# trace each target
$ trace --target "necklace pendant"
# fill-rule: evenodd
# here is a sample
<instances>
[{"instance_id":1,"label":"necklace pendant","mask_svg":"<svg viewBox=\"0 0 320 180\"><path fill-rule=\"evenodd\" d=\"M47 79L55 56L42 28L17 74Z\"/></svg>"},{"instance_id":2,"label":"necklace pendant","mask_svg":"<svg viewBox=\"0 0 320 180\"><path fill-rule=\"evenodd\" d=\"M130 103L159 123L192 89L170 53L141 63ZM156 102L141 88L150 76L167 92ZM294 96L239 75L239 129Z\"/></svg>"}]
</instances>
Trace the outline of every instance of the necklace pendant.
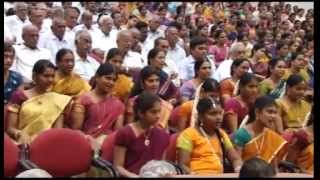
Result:
<instances>
[{"instance_id":1,"label":"necklace pendant","mask_svg":"<svg viewBox=\"0 0 320 180\"><path fill-rule=\"evenodd\" d=\"M149 147L150 141L149 139L145 139L144 143L147 147L148 145Z\"/></svg>"}]
</instances>

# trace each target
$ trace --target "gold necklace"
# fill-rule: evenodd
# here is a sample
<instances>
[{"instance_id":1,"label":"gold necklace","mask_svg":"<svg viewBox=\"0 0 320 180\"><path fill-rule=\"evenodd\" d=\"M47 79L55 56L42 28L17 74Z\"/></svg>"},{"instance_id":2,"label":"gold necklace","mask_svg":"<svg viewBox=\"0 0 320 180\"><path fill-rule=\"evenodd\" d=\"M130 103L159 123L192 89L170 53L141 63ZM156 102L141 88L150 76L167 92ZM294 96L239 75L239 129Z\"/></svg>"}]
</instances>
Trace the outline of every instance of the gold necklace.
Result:
<instances>
[{"instance_id":1,"label":"gold necklace","mask_svg":"<svg viewBox=\"0 0 320 180\"><path fill-rule=\"evenodd\" d=\"M264 139L265 139L264 135L262 135L262 139L259 147L256 139L255 144L255 146L257 150L257 157L261 157L261 151L264 143Z\"/></svg>"}]
</instances>

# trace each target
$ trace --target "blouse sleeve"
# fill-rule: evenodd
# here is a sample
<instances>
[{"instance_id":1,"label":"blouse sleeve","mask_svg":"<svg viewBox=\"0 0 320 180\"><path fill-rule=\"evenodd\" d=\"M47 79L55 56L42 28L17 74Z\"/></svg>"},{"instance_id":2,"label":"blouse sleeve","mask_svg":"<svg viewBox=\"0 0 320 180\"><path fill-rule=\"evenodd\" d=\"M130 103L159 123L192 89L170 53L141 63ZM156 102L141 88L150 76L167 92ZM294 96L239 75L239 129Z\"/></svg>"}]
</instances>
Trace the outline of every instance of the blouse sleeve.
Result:
<instances>
[{"instance_id":1,"label":"blouse sleeve","mask_svg":"<svg viewBox=\"0 0 320 180\"><path fill-rule=\"evenodd\" d=\"M127 147L129 145L130 139L129 128L131 127L127 126L125 127L124 127L118 130L118 132L116 134L115 141L115 145Z\"/></svg>"},{"instance_id":2,"label":"blouse sleeve","mask_svg":"<svg viewBox=\"0 0 320 180\"><path fill-rule=\"evenodd\" d=\"M180 89L180 92L182 96L187 98L190 99L191 99L193 94L193 90L188 84L190 83L186 84L186 83L183 85L182 86Z\"/></svg>"},{"instance_id":3,"label":"blouse sleeve","mask_svg":"<svg viewBox=\"0 0 320 180\"><path fill-rule=\"evenodd\" d=\"M189 152L192 152L193 147L192 138L192 137L189 130L191 129L189 128L185 130L184 130L179 136L177 140L177 147Z\"/></svg>"},{"instance_id":4,"label":"blouse sleeve","mask_svg":"<svg viewBox=\"0 0 320 180\"><path fill-rule=\"evenodd\" d=\"M231 98L232 99L227 100L224 106L225 113L228 114L236 114L237 109L239 108L238 104L235 99Z\"/></svg>"},{"instance_id":5,"label":"blouse sleeve","mask_svg":"<svg viewBox=\"0 0 320 180\"><path fill-rule=\"evenodd\" d=\"M220 91L221 95L225 95L226 94L232 96L233 92L233 90L229 83L228 84L227 80L223 80L220 84Z\"/></svg>"}]
</instances>

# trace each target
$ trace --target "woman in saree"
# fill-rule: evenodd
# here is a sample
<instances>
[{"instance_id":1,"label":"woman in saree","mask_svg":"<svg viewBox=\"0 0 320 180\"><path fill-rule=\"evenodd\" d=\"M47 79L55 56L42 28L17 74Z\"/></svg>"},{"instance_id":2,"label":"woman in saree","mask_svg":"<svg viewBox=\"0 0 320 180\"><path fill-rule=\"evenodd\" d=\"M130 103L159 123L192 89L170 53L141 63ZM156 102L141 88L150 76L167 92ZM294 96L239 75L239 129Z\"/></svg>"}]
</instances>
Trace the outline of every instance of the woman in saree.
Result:
<instances>
[{"instance_id":1,"label":"woman in saree","mask_svg":"<svg viewBox=\"0 0 320 180\"><path fill-rule=\"evenodd\" d=\"M252 55L250 59L250 61L252 65L252 69L254 73L264 77L266 77L268 73L268 64L270 59L267 54L265 45L261 43L258 43L254 45L252 51Z\"/></svg>"},{"instance_id":2,"label":"woman in saree","mask_svg":"<svg viewBox=\"0 0 320 180\"><path fill-rule=\"evenodd\" d=\"M171 101L175 100L175 96L177 92L178 89L177 88L171 80L176 78L176 75L174 74L170 75L166 73L163 69L166 65L165 58L166 56L166 52L159 49L153 48L155 49L151 49L148 54L148 65L155 67L159 72L160 82L160 86L159 90L158 95L165 100L171 100Z\"/></svg>"},{"instance_id":3,"label":"woman in saree","mask_svg":"<svg viewBox=\"0 0 320 180\"><path fill-rule=\"evenodd\" d=\"M269 63L269 70L270 74L268 78L264 80L259 83L259 91L260 95L269 95L276 99L283 95L285 91L285 80L283 79L282 78L285 72L286 64L286 63L283 59L279 59L275 58L276 59L272 59Z\"/></svg>"},{"instance_id":4,"label":"woman in saree","mask_svg":"<svg viewBox=\"0 0 320 180\"><path fill-rule=\"evenodd\" d=\"M4 74L4 104L7 104L12 94L16 89L24 87L23 86L23 78L21 74L17 72L8 69L12 68L11 67L14 60L15 55L15 51L13 46L9 43L8 42L4 42L4 62L3 66Z\"/></svg>"},{"instance_id":5,"label":"woman in saree","mask_svg":"<svg viewBox=\"0 0 320 180\"><path fill-rule=\"evenodd\" d=\"M123 53L117 48L111 48L108 52L105 62L107 62L111 64L116 68L117 72L117 78L114 85L113 90L113 94L117 97L123 102L126 103L129 97L131 90L133 86L133 82L131 78L130 78L125 74L122 66L124 58Z\"/></svg>"},{"instance_id":6,"label":"woman in saree","mask_svg":"<svg viewBox=\"0 0 320 180\"><path fill-rule=\"evenodd\" d=\"M275 121L280 121L276 103L272 97L267 96L263 96L256 99L255 105L253 109L251 109L248 124L245 125L237 130L233 135L232 139L235 146L237 150L241 156L243 161L256 157L260 158L271 164L275 167L277 167L278 161L283 159L286 149L287 141L280 135L274 131L277 122Z\"/></svg>"},{"instance_id":7,"label":"woman in saree","mask_svg":"<svg viewBox=\"0 0 320 180\"><path fill-rule=\"evenodd\" d=\"M52 91L58 93L71 96L77 96L89 91L90 91L91 87L90 85L77 74L72 72L74 67L75 62L74 57L72 50L63 48L58 51L56 55L56 60L57 70L55 74L55 77L52 89Z\"/></svg>"},{"instance_id":8,"label":"woman in saree","mask_svg":"<svg viewBox=\"0 0 320 180\"><path fill-rule=\"evenodd\" d=\"M277 100L277 104L279 105L280 114L282 118L283 128L283 130L296 130L303 127L303 123L311 109L311 104L304 100L304 93L306 90L307 86L307 82L299 75L292 75L287 79L286 84L286 88L285 95Z\"/></svg>"},{"instance_id":9,"label":"woman in saree","mask_svg":"<svg viewBox=\"0 0 320 180\"><path fill-rule=\"evenodd\" d=\"M212 97L210 98L218 99L220 98L219 89L219 84L216 80L209 78L205 80L201 86L199 86L196 92L195 100L191 100L187 101L179 106L177 122L176 122L178 131L181 131L190 126L193 127L194 125L194 121L191 121L191 117L196 117L191 115L195 113L196 113L196 109L194 106L195 102L199 102L199 99Z\"/></svg>"},{"instance_id":10,"label":"woman in saree","mask_svg":"<svg viewBox=\"0 0 320 180\"><path fill-rule=\"evenodd\" d=\"M165 151L169 143L169 134L163 129L156 126L161 116L161 100L158 95L149 91L145 91L138 95L138 96L135 100L133 108L134 110L134 117L135 121L118 130L116 134L115 141L113 158L113 162L114 166L121 176L128 177L139 177L138 175L141 167L149 161L152 160L159 160L164 159L165 155Z\"/></svg>"},{"instance_id":11,"label":"woman in saree","mask_svg":"<svg viewBox=\"0 0 320 180\"><path fill-rule=\"evenodd\" d=\"M8 127L7 132L9 136L10 136L19 143L29 143L33 139L39 134L44 131L51 128L58 128L63 127L64 119L64 112L67 106L71 100L71 96L62 95L54 92L50 92L49 90L53 83L55 72L55 67L50 61L46 60L40 60L35 63L33 68L33 72L32 77L35 85L31 89L25 90L18 90L14 92L9 103L8 110Z\"/></svg>"},{"instance_id":12,"label":"woman in saree","mask_svg":"<svg viewBox=\"0 0 320 180\"><path fill-rule=\"evenodd\" d=\"M224 127L229 134L230 134L236 131L240 125L243 120L249 112L249 109L253 106L255 101L258 94L258 82L257 77L253 74L249 73L245 73L245 74L241 76L239 83L239 95L238 95L227 100L224 104L225 115L224 120Z\"/></svg>"},{"instance_id":13,"label":"woman in saree","mask_svg":"<svg viewBox=\"0 0 320 180\"><path fill-rule=\"evenodd\" d=\"M290 75L294 74L298 74L307 82L309 82L310 78L310 77L306 69L305 68L305 58L303 53L302 52L298 52L296 53L292 53L292 55L289 62L289 68L287 69L286 70L283 78L286 79L288 79Z\"/></svg>"},{"instance_id":14,"label":"woman in saree","mask_svg":"<svg viewBox=\"0 0 320 180\"><path fill-rule=\"evenodd\" d=\"M125 107L123 103L116 97L112 96L112 91L114 84L116 80L116 71L113 65L107 63L100 65L94 77L95 85L94 89L89 92L85 93L77 98L74 103L71 114L72 123L71 126L72 129L78 129L86 134L96 138L99 143L102 143L105 137L109 134L123 126L123 115L125 111Z\"/></svg>"},{"instance_id":15,"label":"woman in saree","mask_svg":"<svg viewBox=\"0 0 320 180\"><path fill-rule=\"evenodd\" d=\"M183 84L180 89L180 93L182 97L181 96L181 101L182 103L186 101L191 100L195 98L195 94L196 90L203 81L211 76L212 70L211 64L209 61L205 60L203 61L197 61L194 63L194 67L195 77L192 79L183 83Z\"/></svg>"},{"instance_id":16,"label":"woman in saree","mask_svg":"<svg viewBox=\"0 0 320 180\"><path fill-rule=\"evenodd\" d=\"M134 102L137 97L141 92L146 91L150 92L154 94L158 94L160 83L160 77L159 72L155 67L149 66L145 66L140 72L139 80L138 81L134 86L132 90L131 97L127 103L126 116L127 123L133 122L134 118L133 109ZM167 128L168 126L168 122L173 106L168 102L160 98L161 102L161 115L159 121L157 125L163 128Z\"/></svg>"},{"instance_id":17,"label":"woman in saree","mask_svg":"<svg viewBox=\"0 0 320 180\"><path fill-rule=\"evenodd\" d=\"M236 96L238 89L240 77L249 70L250 66L250 62L246 59L238 59L234 60L231 66L231 72L230 70L231 76L232 77L224 79L220 83L220 92L223 104L229 99L234 96Z\"/></svg>"},{"instance_id":18,"label":"woman in saree","mask_svg":"<svg viewBox=\"0 0 320 180\"><path fill-rule=\"evenodd\" d=\"M314 134L313 130L314 106L313 106L308 120L302 129L299 130L295 132L290 131L284 132L283 136L285 137L290 144L289 143L288 154L286 160L295 164L304 172L311 174L315 173L314 172Z\"/></svg>"},{"instance_id":19,"label":"woman in saree","mask_svg":"<svg viewBox=\"0 0 320 180\"><path fill-rule=\"evenodd\" d=\"M197 105L198 116L197 121L194 127L190 127L181 132L177 140L178 158L178 162L185 170L188 174L205 175L221 174L225 172L224 168L226 168L226 157L230 161L235 172L239 172L242 162L240 157L234 148L228 136L225 131L221 129L223 117L223 110L220 102L211 98L202 98Z\"/></svg>"}]
</instances>

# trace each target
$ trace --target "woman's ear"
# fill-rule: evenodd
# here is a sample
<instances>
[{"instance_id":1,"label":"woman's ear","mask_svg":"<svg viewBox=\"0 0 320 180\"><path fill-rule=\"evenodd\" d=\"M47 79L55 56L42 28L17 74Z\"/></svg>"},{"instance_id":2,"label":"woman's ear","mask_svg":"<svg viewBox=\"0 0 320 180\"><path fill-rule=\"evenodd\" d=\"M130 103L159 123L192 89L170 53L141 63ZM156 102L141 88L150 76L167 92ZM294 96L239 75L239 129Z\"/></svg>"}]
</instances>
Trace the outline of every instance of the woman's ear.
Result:
<instances>
[{"instance_id":1,"label":"woman's ear","mask_svg":"<svg viewBox=\"0 0 320 180\"><path fill-rule=\"evenodd\" d=\"M34 73L32 73L32 78L33 82L36 82L36 74Z\"/></svg>"},{"instance_id":2,"label":"woman's ear","mask_svg":"<svg viewBox=\"0 0 320 180\"><path fill-rule=\"evenodd\" d=\"M260 114L261 114L261 110L257 109L255 109L254 113L255 111L255 119L258 119Z\"/></svg>"}]
</instances>

